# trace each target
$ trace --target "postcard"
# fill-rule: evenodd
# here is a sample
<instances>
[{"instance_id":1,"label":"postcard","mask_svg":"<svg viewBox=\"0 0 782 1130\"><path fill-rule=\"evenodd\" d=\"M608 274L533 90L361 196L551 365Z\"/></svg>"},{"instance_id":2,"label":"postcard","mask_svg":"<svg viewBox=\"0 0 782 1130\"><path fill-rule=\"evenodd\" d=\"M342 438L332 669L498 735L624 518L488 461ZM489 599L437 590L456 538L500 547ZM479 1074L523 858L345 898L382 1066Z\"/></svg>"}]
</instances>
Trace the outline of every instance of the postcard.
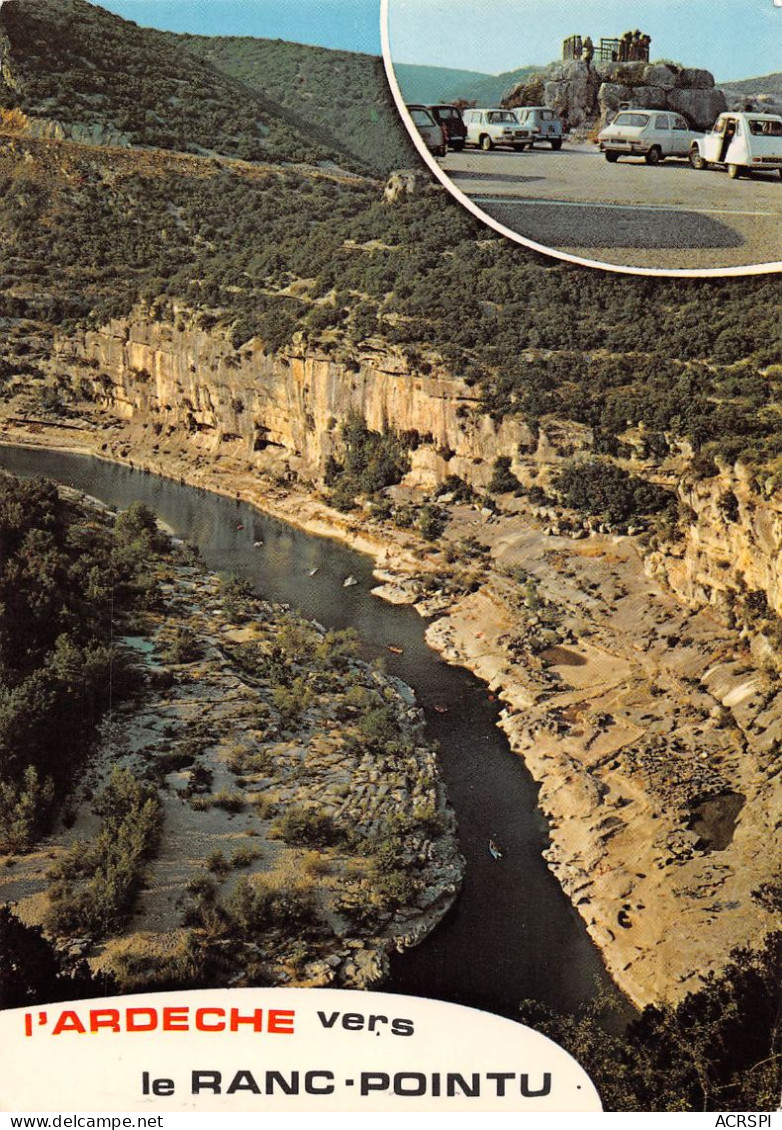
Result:
<instances>
[{"instance_id":1,"label":"postcard","mask_svg":"<svg viewBox=\"0 0 782 1130\"><path fill-rule=\"evenodd\" d=\"M413 1112L773 1112L778 1106L780 644L782 640L779 272L782 99L778 6L689 0L573 5L555 0L220 0L3 0L0 12L0 1026L3 1112Z\"/></svg>"}]
</instances>

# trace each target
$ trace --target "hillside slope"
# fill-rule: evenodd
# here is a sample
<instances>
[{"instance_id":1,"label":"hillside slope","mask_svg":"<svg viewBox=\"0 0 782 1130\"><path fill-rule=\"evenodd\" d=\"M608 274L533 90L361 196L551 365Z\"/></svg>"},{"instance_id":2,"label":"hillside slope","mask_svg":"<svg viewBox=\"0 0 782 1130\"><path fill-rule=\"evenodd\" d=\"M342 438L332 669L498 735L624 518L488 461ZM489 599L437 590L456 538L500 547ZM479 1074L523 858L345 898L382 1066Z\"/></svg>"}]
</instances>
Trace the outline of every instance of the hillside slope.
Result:
<instances>
[{"instance_id":1,"label":"hillside slope","mask_svg":"<svg viewBox=\"0 0 782 1130\"><path fill-rule=\"evenodd\" d=\"M383 174L417 160L414 149L389 99L382 61L372 56L309 46L277 40L237 37L172 36L171 43L183 48L304 120L324 145L347 151L365 165Z\"/></svg>"},{"instance_id":2,"label":"hillside slope","mask_svg":"<svg viewBox=\"0 0 782 1130\"><path fill-rule=\"evenodd\" d=\"M394 68L397 79L406 101L411 102L435 103L463 100L482 106L495 106L511 88L543 68L528 66L495 75L445 68L398 63Z\"/></svg>"},{"instance_id":3,"label":"hillside slope","mask_svg":"<svg viewBox=\"0 0 782 1130\"><path fill-rule=\"evenodd\" d=\"M249 160L316 161L347 155L337 144L324 145L308 126L287 110L202 61L192 58L162 32L144 29L83 0L7 0L0 8L0 109L21 111L28 120L26 130L36 136L68 137L81 142L127 146L150 146L187 152L225 155Z\"/></svg>"},{"instance_id":4,"label":"hillside slope","mask_svg":"<svg viewBox=\"0 0 782 1130\"><path fill-rule=\"evenodd\" d=\"M782 100L782 73L777 72L768 75L720 83L716 84L727 94L753 96L762 95L770 95Z\"/></svg>"}]
</instances>

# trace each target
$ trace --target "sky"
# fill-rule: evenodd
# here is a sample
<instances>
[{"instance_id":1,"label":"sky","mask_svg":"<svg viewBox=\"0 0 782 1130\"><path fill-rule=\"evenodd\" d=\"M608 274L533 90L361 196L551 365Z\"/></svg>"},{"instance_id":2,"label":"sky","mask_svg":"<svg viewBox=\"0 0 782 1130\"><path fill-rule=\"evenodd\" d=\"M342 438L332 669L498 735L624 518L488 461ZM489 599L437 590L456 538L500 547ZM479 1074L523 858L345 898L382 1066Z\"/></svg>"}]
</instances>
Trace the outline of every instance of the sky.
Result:
<instances>
[{"instance_id":1,"label":"sky","mask_svg":"<svg viewBox=\"0 0 782 1130\"><path fill-rule=\"evenodd\" d=\"M637 27L652 36L652 59L667 59L711 70L719 82L782 71L782 1L761 0L580 0L577 7L573 0L388 0L391 47L393 61L453 67L495 74L532 64L542 65L560 57L562 40L573 33L590 34L595 41ZM102 6L142 25L209 35L247 35L288 40L374 54L380 54L380 0L102 0Z\"/></svg>"},{"instance_id":2,"label":"sky","mask_svg":"<svg viewBox=\"0 0 782 1130\"><path fill-rule=\"evenodd\" d=\"M561 42L571 34L591 35L596 44L601 37L619 37L624 31L638 28L652 37L651 59L664 59L710 70L721 82L782 71L782 7L769 0L581 0L577 5L571 0L389 0L389 29L393 62L417 63L480 71L495 74L532 64L541 65L561 57Z\"/></svg>"},{"instance_id":3,"label":"sky","mask_svg":"<svg viewBox=\"0 0 782 1130\"><path fill-rule=\"evenodd\" d=\"M285 39L297 42L380 55L380 0L97 0L101 6L143 26L173 31L210 35L238 35Z\"/></svg>"}]
</instances>

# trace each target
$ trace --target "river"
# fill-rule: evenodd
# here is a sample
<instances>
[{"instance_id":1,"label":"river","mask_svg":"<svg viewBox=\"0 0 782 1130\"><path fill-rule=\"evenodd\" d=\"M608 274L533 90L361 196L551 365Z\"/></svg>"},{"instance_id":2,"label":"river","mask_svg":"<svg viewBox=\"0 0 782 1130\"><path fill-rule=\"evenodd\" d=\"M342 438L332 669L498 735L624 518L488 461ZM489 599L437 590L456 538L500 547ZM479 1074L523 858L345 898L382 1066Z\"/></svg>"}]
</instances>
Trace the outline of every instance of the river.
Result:
<instances>
[{"instance_id":1,"label":"river","mask_svg":"<svg viewBox=\"0 0 782 1130\"><path fill-rule=\"evenodd\" d=\"M42 450L0 446L0 467L24 478L40 474L122 508L137 500L147 503L178 536L196 545L210 570L245 576L264 597L288 603L330 628L354 627L361 637L363 658L383 657L387 670L412 686L426 714L428 738L439 743L441 769L458 818L460 847L468 863L462 894L445 920L423 943L394 959L388 991L449 1000L514 1017L520 1001L529 997L559 1010L575 1010L605 988L617 991L580 919L545 864L541 854L547 843L547 825L537 806L537 786L497 725L499 705L489 699L486 686L466 670L448 665L424 643L425 622L411 607L390 605L371 595L373 560L330 540L308 535L243 503L99 459ZM501 862L491 859L487 841L493 834L507 852ZM611 1027L630 1015L629 1005L619 999ZM359 584L345 590L342 582L351 573ZM402 649L401 656L388 652L389 644Z\"/></svg>"}]
</instances>

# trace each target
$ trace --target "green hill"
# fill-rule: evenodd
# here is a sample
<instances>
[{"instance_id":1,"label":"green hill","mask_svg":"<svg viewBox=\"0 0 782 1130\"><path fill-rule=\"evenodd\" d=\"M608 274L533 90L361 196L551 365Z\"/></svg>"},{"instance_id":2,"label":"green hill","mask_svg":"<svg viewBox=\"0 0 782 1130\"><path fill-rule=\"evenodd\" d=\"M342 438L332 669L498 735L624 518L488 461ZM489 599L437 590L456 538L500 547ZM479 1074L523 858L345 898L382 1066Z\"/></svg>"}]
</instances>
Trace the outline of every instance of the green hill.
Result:
<instances>
[{"instance_id":1,"label":"green hill","mask_svg":"<svg viewBox=\"0 0 782 1130\"><path fill-rule=\"evenodd\" d=\"M753 96L762 95L770 95L782 100L782 73L778 72L769 75L715 84L727 94L736 96L741 95Z\"/></svg>"},{"instance_id":2,"label":"green hill","mask_svg":"<svg viewBox=\"0 0 782 1130\"><path fill-rule=\"evenodd\" d=\"M249 160L320 161L348 153L331 143L325 146L301 118L208 64L187 54L164 33L142 28L83 0L7 0L0 8L0 108L20 110L33 120L31 128L40 135L72 138L79 141L162 148L189 152L225 155Z\"/></svg>"},{"instance_id":3,"label":"green hill","mask_svg":"<svg viewBox=\"0 0 782 1130\"><path fill-rule=\"evenodd\" d=\"M483 73L471 71L412 64L399 63L394 65L394 71L401 91L406 102L431 104L450 101L461 89L471 89L478 83L488 80L494 77Z\"/></svg>"},{"instance_id":4,"label":"green hill","mask_svg":"<svg viewBox=\"0 0 782 1130\"><path fill-rule=\"evenodd\" d=\"M500 105L505 94L517 84L527 79L531 74L538 73L545 68L534 66L528 66L511 71L504 72L496 76L490 76L482 81L477 82L466 90L461 96L469 101L475 101L477 105L489 106Z\"/></svg>"},{"instance_id":5,"label":"green hill","mask_svg":"<svg viewBox=\"0 0 782 1130\"><path fill-rule=\"evenodd\" d=\"M492 75L475 72L399 63L395 65L394 71L406 102L421 102L426 104L463 100L481 106L499 105L504 94L513 86L541 68L530 66L496 75Z\"/></svg>"},{"instance_id":6,"label":"green hill","mask_svg":"<svg viewBox=\"0 0 782 1130\"><path fill-rule=\"evenodd\" d=\"M170 42L187 50L305 121L323 145L347 151L368 167L383 174L418 161L414 149L389 99L382 61L376 57L275 40L239 37L172 36Z\"/></svg>"},{"instance_id":7,"label":"green hill","mask_svg":"<svg viewBox=\"0 0 782 1130\"><path fill-rule=\"evenodd\" d=\"M595 430L599 452L619 453L627 427L642 424L662 451L684 438L696 449L769 465L782 454L778 379L779 332L775 279L666 280L612 276L539 257L490 232L440 189L388 205L377 182L304 169L280 169L170 154L67 145L31 140L0 150L0 320L6 319L6 363L0 375L29 381L52 336L128 314L141 302L159 319L177 321L188 309L204 329L222 325L238 349L254 335L273 353L301 334L301 345L329 349L336 361L352 365L365 338L382 338L405 354L413 372L431 370L433 356L474 385L483 411L495 420L516 415L535 427L545 418L583 423ZM14 359L16 335L24 348Z\"/></svg>"}]
</instances>

